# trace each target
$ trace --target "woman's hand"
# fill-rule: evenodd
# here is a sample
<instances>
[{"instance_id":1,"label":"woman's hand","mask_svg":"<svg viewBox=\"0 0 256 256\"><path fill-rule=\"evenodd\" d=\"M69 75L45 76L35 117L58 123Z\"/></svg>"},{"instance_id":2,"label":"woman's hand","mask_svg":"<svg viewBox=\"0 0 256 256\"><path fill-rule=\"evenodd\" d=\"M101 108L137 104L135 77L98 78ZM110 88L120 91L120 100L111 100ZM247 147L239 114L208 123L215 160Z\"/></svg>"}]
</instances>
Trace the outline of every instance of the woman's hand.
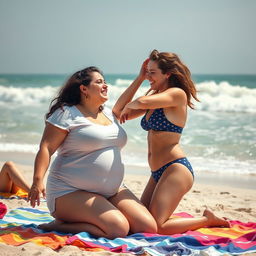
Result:
<instances>
[{"instance_id":1,"label":"woman's hand","mask_svg":"<svg viewBox=\"0 0 256 256\"><path fill-rule=\"evenodd\" d=\"M120 120L119 118L120 124L126 123L125 122L128 120L129 116L130 112L131 114L131 110L128 106L128 103L123 109L120 115Z\"/></svg>"},{"instance_id":2,"label":"woman's hand","mask_svg":"<svg viewBox=\"0 0 256 256\"><path fill-rule=\"evenodd\" d=\"M149 58L145 60L142 65L141 68L139 75L140 78L144 80L147 78L147 65L150 59Z\"/></svg>"},{"instance_id":3,"label":"woman's hand","mask_svg":"<svg viewBox=\"0 0 256 256\"><path fill-rule=\"evenodd\" d=\"M34 208L37 204L38 207L40 204L40 199L41 193L45 199L46 194L44 184L43 186L43 182L33 182L33 183L29 192L28 197L28 201L30 201L30 205Z\"/></svg>"}]
</instances>

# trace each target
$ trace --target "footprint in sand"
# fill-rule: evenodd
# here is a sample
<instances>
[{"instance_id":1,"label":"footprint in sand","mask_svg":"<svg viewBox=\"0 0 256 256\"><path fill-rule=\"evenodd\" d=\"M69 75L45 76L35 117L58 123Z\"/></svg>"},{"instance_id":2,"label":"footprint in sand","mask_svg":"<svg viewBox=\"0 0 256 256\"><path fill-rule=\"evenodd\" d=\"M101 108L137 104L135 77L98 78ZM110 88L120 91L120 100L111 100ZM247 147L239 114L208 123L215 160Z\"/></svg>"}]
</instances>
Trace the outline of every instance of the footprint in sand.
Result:
<instances>
[{"instance_id":1,"label":"footprint in sand","mask_svg":"<svg viewBox=\"0 0 256 256\"><path fill-rule=\"evenodd\" d=\"M220 194L231 194L228 192L220 192Z\"/></svg>"},{"instance_id":2,"label":"footprint in sand","mask_svg":"<svg viewBox=\"0 0 256 256\"><path fill-rule=\"evenodd\" d=\"M224 210L224 208L225 208L223 204L216 204L216 207L219 209Z\"/></svg>"},{"instance_id":3,"label":"footprint in sand","mask_svg":"<svg viewBox=\"0 0 256 256\"><path fill-rule=\"evenodd\" d=\"M201 192L197 190L193 190L192 193L201 193Z\"/></svg>"},{"instance_id":4,"label":"footprint in sand","mask_svg":"<svg viewBox=\"0 0 256 256\"><path fill-rule=\"evenodd\" d=\"M251 213L252 209L253 208L239 208L235 209L236 210L234 211L243 212Z\"/></svg>"},{"instance_id":5,"label":"footprint in sand","mask_svg":"<svg viewBox=\"0 0 256 256\"><path fill-rule=\"evenodd\" d=\"M200 213L202 211L198 208L196 208L195 211L196 213Z\"/></svg>"}]
</instances>

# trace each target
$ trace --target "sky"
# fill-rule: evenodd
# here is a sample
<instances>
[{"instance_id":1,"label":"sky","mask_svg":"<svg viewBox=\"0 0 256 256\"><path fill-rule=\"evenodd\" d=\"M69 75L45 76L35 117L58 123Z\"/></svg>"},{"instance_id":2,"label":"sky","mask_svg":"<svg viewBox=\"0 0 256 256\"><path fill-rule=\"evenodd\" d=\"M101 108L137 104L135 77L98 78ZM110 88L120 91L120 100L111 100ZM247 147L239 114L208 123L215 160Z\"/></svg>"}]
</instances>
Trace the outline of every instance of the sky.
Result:
<instances>
[{"instance_id":1,"label":"sky","mask_svg":"<svg viewBox=\"0 0 256 256\"><path fill-rule=\"evenodd\" d=\"M70 73L91 65L96 65L106 73L137 74L141 64L153 49L177 53L194 74L256 74L256 0L250 0L150 0L27 0L0 0L0 73L48 73L61 74Z\"/></svg>"}]
</instances>

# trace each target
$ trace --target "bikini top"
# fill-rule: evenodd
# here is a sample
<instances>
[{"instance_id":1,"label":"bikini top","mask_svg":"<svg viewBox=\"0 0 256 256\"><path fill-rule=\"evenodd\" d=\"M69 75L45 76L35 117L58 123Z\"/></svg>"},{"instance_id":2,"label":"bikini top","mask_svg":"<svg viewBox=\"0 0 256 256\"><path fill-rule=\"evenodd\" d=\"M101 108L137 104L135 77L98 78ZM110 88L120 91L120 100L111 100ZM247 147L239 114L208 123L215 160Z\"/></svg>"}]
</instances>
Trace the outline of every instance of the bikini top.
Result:
<instances>
[{"instance_id":1,"label":"bikini top","mask_svg":"<svg viewBox=\"0 0 256 256\"><path fill-rule=\"evenodd\" d=\"M141 126L144 130L149 131L149 130L162 131L166 131L178 133L182 133L183 128L174 124L167 119L164 113L163 108L158 108L160 109L155 109L149 118L149 120L146 120L146 116L148 114L146 113L141 120Z\"/></svg>"}]
</instances>

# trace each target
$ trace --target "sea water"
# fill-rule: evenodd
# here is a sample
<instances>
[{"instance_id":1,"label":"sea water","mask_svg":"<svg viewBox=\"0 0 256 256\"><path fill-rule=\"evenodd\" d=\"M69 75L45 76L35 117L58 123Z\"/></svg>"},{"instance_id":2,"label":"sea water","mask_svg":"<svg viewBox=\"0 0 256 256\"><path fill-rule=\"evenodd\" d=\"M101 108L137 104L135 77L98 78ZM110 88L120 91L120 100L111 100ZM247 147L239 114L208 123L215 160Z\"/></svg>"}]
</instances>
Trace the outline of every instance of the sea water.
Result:
<instances>
[{"instance_id":1,"label":"sea water","mask_svg":"<svg viewBox=\"0 0 256 256\"><path fill-rule=\"evenodd\" d=\"M193 79L196 85L200 102L194 102L196 110L189 110L187 123L182 136L181 145L196 172L207 172L231 174L256 174L256 75L194 75ZM7 152L10 160L15 160L17 155L24 154L36 154L44 127L44 115L48 110L50 102L69 75L34 75L0 75L0 160L4 162ZM128 142L123 151L124 164L139 173L143 169L148 169L147 158L147 145L146 138L147 134L140 126L140 119L136 119L127 122L123 125L128 135ZM106 74L105 78L109 86L109 100L106 104L107 108L113 106L117 98L129 85L136 75ZM136 95L144 95L149 87L149 83L145 81Z\"/></svg>"}]
</instances>

